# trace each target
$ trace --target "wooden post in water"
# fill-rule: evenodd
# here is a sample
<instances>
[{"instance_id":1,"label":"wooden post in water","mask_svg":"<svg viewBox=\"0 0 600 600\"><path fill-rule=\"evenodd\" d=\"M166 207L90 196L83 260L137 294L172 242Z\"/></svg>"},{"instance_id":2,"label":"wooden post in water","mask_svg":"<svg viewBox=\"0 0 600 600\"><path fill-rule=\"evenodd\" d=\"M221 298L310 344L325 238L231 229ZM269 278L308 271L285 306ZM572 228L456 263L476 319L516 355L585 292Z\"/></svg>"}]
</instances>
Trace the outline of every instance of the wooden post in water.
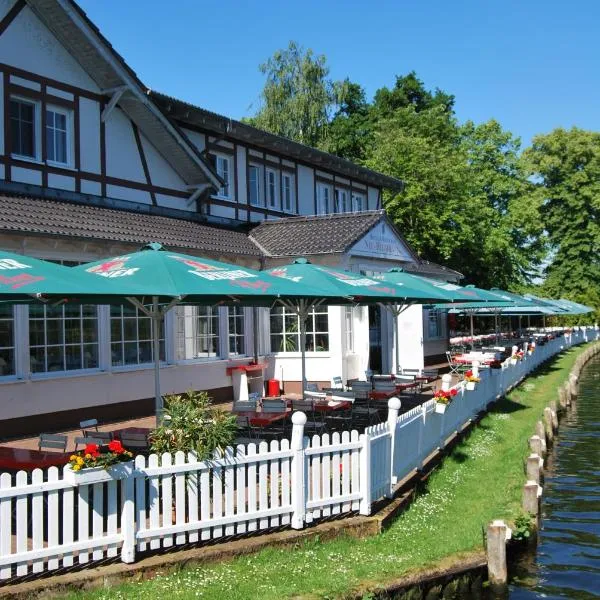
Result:
<instances>
[{"instance_id":1,"label":"wooden post in water","mask_svg":"<svg viewBox=\"0 0 600 600\"><path fill-rule=\"evenodd\" d=\"M541 457L544 453L544 449L542 445L542 439L538 435L534 435L529 438L529 447L533 454L536 454Z\"/></svg>"},{"instance_id":2,"label":"wooden post in water","mask_svg":"<svg viewBox=\"0 0 600 600\"><path fill-rule=\"evenodd\" d=\"M567 396L565 388L561 385L558 389L558 393L559 403L562 408L566 408L567 406Z\"/></svg>"},{"instance_id":3,"label":"wooden post in water","mask_svg":"<svg viewBox=\"0 0 600 600\"><path fill-rule=\"evenodd\" d=\"M502 520L495 520L487 526L487 549L488 577L492 586L504 586L507 584L508 576L506 556L506 540L509 539L511 531Z\"/></svg>"},{"instance_id":4,"label":"wooden post in water","mask_svg":"<svg viewBox=\"0 0 600 600\"><path fill-rule=\"evenodd\" d=\"M526 482L523 489L523 495L522 506L524 511L535 516L537 521L539 514L539 499L541 495L542 488L535 481L531 480Z\"/></svg>"},{"instance_id":5,"label":"wooden post in water","mask_svg":"<svg viewBox=\"0 0 600 600\"><path fill-rule=\"evenodd\" d=\"M554 434L552 412L549 407L546 407L543 412L545 428L547 441L550 446L553 442Z\"/></svg>"},{"instance_id":6,"label":"wooden post in water","mask_svg":"<svg viewBox=\"0 0 600 600\"><path fill-rule=\"evenodd\" d=\"M546 433L544 425L542 421L537 421L535 431L536 429L536 435L539 436L542 441L542 449L543 447L542 455L545 455L547 451L547 442Z\"/></svg>"},{"instance_id":7,"label":"wooden post in water","mask_svg":"<svg viewBox=\"0 0 600 600\"><path fill-rule=\"evenodd\" d=\"M568 383L572 397L577 397L578 393L578 378L576 374L572 373L569 377L569 383Z\"/></svg>"},{"instance_id":8,"label":"wooden post in water","mask_svg":"<svg viewBox=\"0 0 600 600\"><path fill-rule=\"evenodd\" d=\"M549 404L549 408L551 409L552 413L552 420L553 428L556 432L557 431L559 426L558 417L557 405L555 400L551 400Z\"/></svg>"},{"instance_id":9,"label":"wooden post in water","mask_svg":"<svg viewBox=\"0 0 600 600\"><path fill-rule=\"evenodd\" d=\"M539 484L540 483L542 464L543 466L543 459L537 454L533 453L528 456L526 460L526 475L528 481L534 481Z\"/></svg>"}]
</instances>

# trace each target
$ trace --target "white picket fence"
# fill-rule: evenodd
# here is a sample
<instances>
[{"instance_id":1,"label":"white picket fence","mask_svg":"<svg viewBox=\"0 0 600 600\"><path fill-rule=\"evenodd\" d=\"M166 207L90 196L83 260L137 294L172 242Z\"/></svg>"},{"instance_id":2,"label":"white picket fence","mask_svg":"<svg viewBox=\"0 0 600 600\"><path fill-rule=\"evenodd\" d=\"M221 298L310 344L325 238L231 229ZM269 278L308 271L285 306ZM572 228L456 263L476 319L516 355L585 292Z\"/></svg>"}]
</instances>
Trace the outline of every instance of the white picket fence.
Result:
<instances>
[{"instance_id":1,"label":"white picket fence","mask_svg":"<svg viewBox=\"0 0 600 600\"><path fill-rule=\"evenodd\" d=\"M395 484L420 467L436 449L443 448L449 438L489 404L518 383L531 371L569 344L578 344L597 335L596 331L582 329L538 347L534 353L513 365L509 359L500 369L481 370L481 381L473 392L458 384L459 393L443 414L436 413L433 399L399 416L396 398L390 401L387 422L367 428L362 435L355 431L304 437L305 414L294 413L292 439L228 448L224 456L200 463L193 454L137 456L132 477L80 485L71 484L58 468L0 475L0 576L2 580L120 557L123 562L134 562L137 553L288 527L299 529L320 519L355 513L369 515L373 501L392 495Z\"/></svg>"}]
</instances>

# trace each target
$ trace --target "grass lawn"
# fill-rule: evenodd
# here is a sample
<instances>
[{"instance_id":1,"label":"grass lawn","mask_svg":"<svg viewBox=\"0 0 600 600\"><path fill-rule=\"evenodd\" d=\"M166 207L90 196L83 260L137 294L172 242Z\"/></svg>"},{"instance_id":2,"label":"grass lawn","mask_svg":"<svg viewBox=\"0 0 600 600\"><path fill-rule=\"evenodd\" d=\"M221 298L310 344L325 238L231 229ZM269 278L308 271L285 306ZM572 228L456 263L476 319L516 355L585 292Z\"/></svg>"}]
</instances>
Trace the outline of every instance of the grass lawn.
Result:
<instances>
[{"instance_id":1,"label":"grass lawn","mask_svg":"<svg viewBox=\"0 0 600 600\"><path fill-rule=\"evenodd\" d=\"M315 542L293 549L269 549L248 557L241 557L230 562L185 568L177 572L158 576L151 580L85 593L74 593L68 597L74 599L156 598L263 599L300 598L340 598L353 591L372 589L409 572L439 564L445 557L468 554L483 549L482 527L495 518L514 519L519 513L524 476L523 459L528 453L527 441L549 400L555 398L557 388L567 377L576 357L587 346L581 346L564 353L525 381L506 398L499 402L467 439L460 443L433 474L419 496L385 533L364 540L340 539L324 543Z\"/></svg>"}]
</instances>

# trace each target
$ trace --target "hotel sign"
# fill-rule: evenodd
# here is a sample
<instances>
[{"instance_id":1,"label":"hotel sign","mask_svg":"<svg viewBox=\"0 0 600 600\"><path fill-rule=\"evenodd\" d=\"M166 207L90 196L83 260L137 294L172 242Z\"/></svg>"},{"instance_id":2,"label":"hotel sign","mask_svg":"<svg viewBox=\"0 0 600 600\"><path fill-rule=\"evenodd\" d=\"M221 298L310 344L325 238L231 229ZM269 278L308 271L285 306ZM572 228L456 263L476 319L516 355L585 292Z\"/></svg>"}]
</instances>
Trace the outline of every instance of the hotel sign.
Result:
<instances>
[{"instance_id":1,"label":"hotel sign","mask_svg":"<svg viewBox=\"0 0 600 600\"><path fill-rule=\"evenodd\" d=\"M406 261L411 261L413 258L406 247L391 228L385 223L381 223L371 230L350 249L350 254L376 258L390 259L394 259Z\"/></svg>"}]
</instances>

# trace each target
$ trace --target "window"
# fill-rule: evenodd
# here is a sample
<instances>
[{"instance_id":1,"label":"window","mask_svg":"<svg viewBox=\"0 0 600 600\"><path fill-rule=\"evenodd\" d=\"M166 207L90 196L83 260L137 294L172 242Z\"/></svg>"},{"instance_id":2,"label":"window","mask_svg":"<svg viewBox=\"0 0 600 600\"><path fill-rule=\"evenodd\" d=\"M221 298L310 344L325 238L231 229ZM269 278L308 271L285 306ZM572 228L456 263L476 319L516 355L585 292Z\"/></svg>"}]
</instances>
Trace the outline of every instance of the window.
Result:
<instances>
[{"instance_id":1,"label":"window","mask_svg":"<svg viewBox=\"0 0 600 600\"><path fill-rule=\"evenodd\" d=\"M217 308L192 306L176 308L177 322L177 360L203 359L220 357L219 334L219 313Z\"/></svg>"},{"instance_id":2,"label":"window","mask_svg":"<svg viewBox=\"0 0 600 600\"><path fill-rule=\"evenodd\" d=\"M444 313L440 311L436 310L428 310L428 338L433 339L442 337L443 333L443 327L442 318Z\"/></svg>"},{"instance_id":3,"label":"window","mask_svg":"<svg viewBox=\"0 0 600 600\"><path fill-rule=\"evenodd\" d=\"M268 207L276 209L278 208L278 173L273 170L269 169L266 171L267 183L267 191Z\"/></svg>"},{"instance_id":4,"label":"window","mask_svg":"<svg viewBox=\"0 0 600 600\"><path fill-rule=\"evenodd\" d=\"M296 352L300 351L299 319L297 315L284 306L271 309L270 321L271 339L271 352ZM326 306L311 310L309 314L306 325L306 351L329 351L328 314Z\"/></svg>"},{"instance_id":5,"label":"window","mask_svg":"<svg viewBox=\"0 0 600 600\"><path fill-rule=\"evenodd\" d=\"M14 375L15 373L15 352L14 329L14 319L12 306L0 303L0 377Z\"/></svg>"},{"instance_id":6,"label":"window","mask_svg":"<svg viewBox=\"0 0 600 600\"><path fill-rule=\"evenodd\" d=\"M352 199L352 203L353 205L352 210L355 212L361 212L363 211L364 199L363 195L357 194L353 194Z\"/></svg>"},{"instance_id":7,"label":"window","mask_svg":"<svg viewBox=\"0 0 600 600\"><path fill-rule=\"evenodd\" d=\"M250 205L255 206L261 206L262 204L260 179L261 171L261 167L254 165L249 165L249 190L248 192Z\"/></svg>"},{"instance_id":8,"label":"window","mask_svg":"<svg viewBox=\"0 0 600 600\"><path fill-rule=\"evenodd\" d=\"M69 115L66 111L53 108L46 109L46 159L52 162L64 164L68 164L69 160L68 145L69 136L68 135L68 119Z\"/></svg>"},{"instance_id":9,"label":"window","mask_svg":"<svg viewBox=\"0 0 600 600\"><path fill-rule=\"evenodd\" d=\"M334 213L343 213L348 212L348 194L346 190L336 189L334 193Z\"/></svg>"},{"instance_id":10,"label":"window","mask_svg":"<svg viewBox=\"0 0 600 600\"><path fill-rule=\"evenodd\" d=\"M134 365L150 363L154 361L152 334L152 319L133 306L112 306L110 310L111 338L111 346L112 366ZM164 320L161 320L159 335L160 351L160 359L165 361L164 326Z\"/></svg>"},{"instance_id":11,"label":"window","mask_svg":"<svg viewBox=\"0 0 600 600\"><path fill-rule=\"evenodd\" d=\"M348 353L354 352L354 337L353 332L354 310L354 306L345 306L344 309L345 331L346 349Z\"/></svg>"},{"instance_id":12,"label":"window","mask_svg":"<svg viewBox=\"0 0 600 600\"><path fill-rule=\"evenodd\" d=\"M230 307L228 310L228 322L229 354L245 355L245 339L244 330L245 320L244 309L240 307Z\"/></svg>"},{"instance_id":13,"label":"window","mask_svg":"<svg viewBox=\"0 0 600 600\"><path fill-rule=\"evenodd\" d=\"M210 154L210 158L211 162L217 173L224 183L218 190L217 196L229 199L231 198L231 177L230 158L226 156Z\"/></svg>"},{"instance_id":14,"label":"window","mask_svg":"<svg viewBox=\"0 0 600 600\"><path fill-rule=\"evenodd\" d=\"M293 187L293 183L292 176L284 173L282 176L283 210L286 212L293 212L294 208Z\"/></svg>"},{"instance_id":15,"label":"window","mask_svg":"<svg viewBox=\"0 0 600 600\"><path fill-rule=\"evenodd\" d=\"M79 306L75 305L54 306L36 305L32 304L29 308L29 327L30 367L32 373L42 373L56 371L65 371L98 368L98 322L96 306L88 305Z\"/></svg>"},{"instance_id":16,"label":"window","mask_svg":"<svg viewBox=\"0 0 600 600\"><path fill-rule=\"evenodd\" d=\"M330 208L330 202L331 188L327 185L319 184L317 189L318 193L317 214L329 214Z\"/></svg>"},{"instance_id":17,"label":"window","mask_svg":"<svg viewBox=\"0 0 600 600\"><path fill-rule=\"evenodd\" d=\"M33 158L37 158L36 145L36 113L37 107L36 103L17 98L11 98L10 103L11 150L13 154L24 157Z\"/></svg>"}]
</instances>

